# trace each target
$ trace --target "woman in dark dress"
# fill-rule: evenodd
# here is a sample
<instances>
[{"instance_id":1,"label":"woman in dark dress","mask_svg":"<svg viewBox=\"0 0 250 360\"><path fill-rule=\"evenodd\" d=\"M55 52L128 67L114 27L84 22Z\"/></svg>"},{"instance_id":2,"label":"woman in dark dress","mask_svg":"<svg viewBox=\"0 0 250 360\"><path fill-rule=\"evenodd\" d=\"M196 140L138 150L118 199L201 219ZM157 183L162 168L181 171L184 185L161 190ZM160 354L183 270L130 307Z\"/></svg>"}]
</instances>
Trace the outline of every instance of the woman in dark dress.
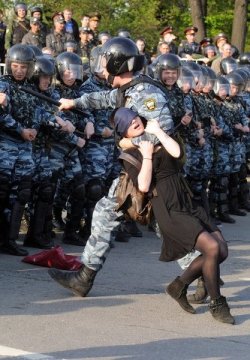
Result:
<instances>
[{"instance_id":1,"label":"woman in dark dress","mask_svg":"<svg viewBox=\"0 0 250 360\"><path fill-rule=\"evenodd\" d=\"M202 207L197 205L192 199L192 194L181 173L180 160L183 154L178 142L161 130L157 121L148 121L146 128L138 115L130 109L121 108L116 111L114 118L115 129L117 136L127 138L119 142L122 148L127 147L126 151L142 162L140 173L132 164L124 161L124 167L140 191L148 192L152 181L158 194L152 198L153 211L161 232L163 242L160 257L160 261L170 261L177 260L193 250L199 250L201 255L196 258L182 275L178 277L167 287L166 292L177 301L182 308L189 313L195 313L194 309L189 303L186 296L188 285L203 274L207 290L211 298L209 308L214 318L219 321L227 323L234 324L234 319L231 315L226 299L221 295L219 282L220 276L220 264L228 257L228 250L227 245L219 230L213 223ZM150 141L141 141L139 148L131 147L132 142L128 141L134 137L143 136L144 132L154 135L159 141L159 145L154 146Z\"/></svg>"}]
</instances>

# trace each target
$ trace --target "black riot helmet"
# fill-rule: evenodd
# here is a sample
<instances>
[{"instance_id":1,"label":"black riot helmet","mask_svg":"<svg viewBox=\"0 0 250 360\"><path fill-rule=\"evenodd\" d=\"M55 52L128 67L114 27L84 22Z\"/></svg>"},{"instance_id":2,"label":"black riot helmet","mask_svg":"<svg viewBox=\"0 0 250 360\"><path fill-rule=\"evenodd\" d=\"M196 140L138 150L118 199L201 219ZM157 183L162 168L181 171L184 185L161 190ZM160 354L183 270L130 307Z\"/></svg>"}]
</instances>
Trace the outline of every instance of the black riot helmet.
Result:
<instances>
[{"instance_id":1,"label":"black riot helmet","mask_svg":"<svg viewBox=\"0 0 250 360\"><path fill-rule=\"evenodd\" d=\"M37 46L33 45L26 45L30 48L30 50L31 48L34 53L35 57L40 56L44 55L43 54L42 52Z\"/></svg>"},{"instance_id":2,"label":"black riot helmet","mask_svg":"<svg viewBox=\"0 0 250 360\"><path fill-rule=\"evenodd\" d=\"M229 57L222 59L220 65L220 72L222 75L226 75L230 73L232 71L237 69L238 65L236 61L233 57Z\"/></svg>"},{"instance_id":3,"label":"black riot helmet","mask_svg":"<svg viewBox=\"0 0 250 360\"><path fill-rule=\"evenodd\" d=\"M102 53L104 58L106 62L105 66L107 71L112 77L128 72L136 72L141 70L144 64L144 55L140 55L137 47L135 43L131 40L127 38L123 37L114 37L105 43L102 48Z\"/></svg>"},{"instance_id":4,"label":"black riot helmet","mask_svg":"<svg viewBox=\"0 0 250 360\"><path fill-rule=\"evenodd\" d=\"M168 53L170 54L164 54L159 56L157 60L155 71L155 77L157 80L161 80L161 75L163 70L175 70L179 71L181 67L181 62L178 56L174 55L176 54Z\"/></svg>"},{"instance_id":5,"label":"black riot helmet","mask_svg":"<svg viewBox=\"0 0 250 360\"><path fill-rule=\"evenodd\" d=\"M238 90L238 95L244 89L245 83L244 79L243 78L240 74L235 71L233 71L226 75L226 77L230 85L232 85L237 86Z\"/></svg>"},{"instance_id":6,"label":"black riot helmet","mask_svg":"<svg viewBox=\"0 0 250 360\"><path fill-rule=\"evenodd\" d=\"M206 66L203 67L207 74L207 81L206 86L210 87L211 85L211 91L213 87L216 79L216 74L210 67Z\"/></svg>"},{"instance_id":7,"label":"black riot helmet","mask_svg":"<svg viewBox=\"0 0 250 360\"><path fill-rule=\"evenodd\" d=\"M193 73L186 67L182 67L180 73L179 77L177 81L177 85L182 89L184 93L188 93L191 90L195 88L195 81Z\"/></svg>"},{"instance_id":8,"label":"black riot helmet","mask_svg":"<svg viewBox=\"0 0 250 360\"><path fill-rule=\"evenodd\" d=\"M93 48L90 53L89 64L91 73L93 74L97 74L97 76L99 72L98 69L99 68L98 65L100 61L100 57L102 56L102 46L97 46Z\"/></svg>"},{"instance_id":9,"label":"black riot helmet","mask_svg":"<svg viewBox=\"0 0 250 360\"><path fill-rule=\"evenodd\" d=\"M247 53L242 53L239 57L239 64L242 65L250 65L250 52L245 52Z\"/></svg>"},{"instance_id":10,"label":"black riot helmet","mask_svg":"<svg viewBox=\"0 0 250 360\"><path fill-rule=\"evenodd\" d=\"M6 68L7 74L12 75L11 64L13 63L17 63L24 64L28 65L28 69L26 77L29 78L32 76L34 70L35 60L35 56L33 51L28 45L20 44L16 44L9 49L6 56Z\"/></svg>"},{"instance_id":11,"label":"black riot helmet","mask_svg":"<svg viewBox=\"0 0 250 360\"><path fill-rule=\"evenodd\" d=\"M16 3L16 5L14 7L15 14L17 15L17 13L19 9L23 9L26 13L27 15L27 5L24 3Z\"/></svg>"},{"instance_id":12,"label":"black riot helmet","mask_svg":"<svg viewBox=\"0 0 250 360\"><path fill-rule=\"evenodd\" d=\"M223 99L230 95L230 84L228 80L225 76L217 76L216 80L215 81L213 90L216 96L219 98Z\"/></svg>"},{"instance_id":13,"label":"black riot helmet","mask_svg":"<svg viewBox=\"0 0 250 360\"><path fill-rule=\"evenodd\" d=\"M83 76L83 67L81 57L76 54L72 52L63 52L56 57L56 59L55 64L56 62L57 78L60 80L62 80L64 72L67 71L71 72L72 76L72 78L74 78L77 80L82 80Z\"/></svg>"},{"instance_id":14,"label":"black riot helmet","mask_svg":"<svg viewBox=\"0 0 250 360\"><path fill-rule=\"evenodd\" d=\"M130 38L129 39L131 38L131 35L129 31L125 29L120 29L117 34L118 37Z\"/></svg>"},{"instance_id":15,"label":"black riot helmet","mask_svg":"<svg viewBox=\"0 0 250 360\"><path fill-rule=\"evenodd\" d=\"M37 78L42 75L51 76L51 77L54 76L55 72L55 63L49 58L43 55L36 58L35 68L34 69L33 78Z\"/></svg>"}]
</instances>

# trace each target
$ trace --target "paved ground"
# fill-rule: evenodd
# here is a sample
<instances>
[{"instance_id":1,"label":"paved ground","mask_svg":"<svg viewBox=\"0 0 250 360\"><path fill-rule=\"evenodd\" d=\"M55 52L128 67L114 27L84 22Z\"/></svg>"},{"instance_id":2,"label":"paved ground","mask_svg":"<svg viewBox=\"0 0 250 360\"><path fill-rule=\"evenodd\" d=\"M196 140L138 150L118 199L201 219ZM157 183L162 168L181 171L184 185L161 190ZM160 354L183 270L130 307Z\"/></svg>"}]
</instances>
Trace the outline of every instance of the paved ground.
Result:
<instances>
[{"instance_id":1,"label":"paved ground","mask_svg":"<svg viewBox=\"0 0 250 360\"><path fill-rule=\"evenodd\" d=\"M53 282L47 274L47 269L22 263L21 258L0 254L0 278L1 282L0 303L0 359L38 360L55 359L83 360L88 359L134 359L138 360L221 359L250 359L250 242L249 227L250 213L246 217L238 218L236 225L223 225L223 232L229 242L230 256L228 260L222 267L222 277L225 282L222 293L227 297L237 324L233 326L219 323L213 319L207 310L207 304L197 306L197 314L190 315L181 310L171 298L164 294L165 286L180 273L180 269L176 263L163 263L158 261L160 242L151 232L145 232L143 238L132 238L128 244L116 243L110 254L103 269L98 275L93 289L87 298L76 297ZM80 255L80 248L64 245L65 252Z\"/></svg>"}]
</instances>

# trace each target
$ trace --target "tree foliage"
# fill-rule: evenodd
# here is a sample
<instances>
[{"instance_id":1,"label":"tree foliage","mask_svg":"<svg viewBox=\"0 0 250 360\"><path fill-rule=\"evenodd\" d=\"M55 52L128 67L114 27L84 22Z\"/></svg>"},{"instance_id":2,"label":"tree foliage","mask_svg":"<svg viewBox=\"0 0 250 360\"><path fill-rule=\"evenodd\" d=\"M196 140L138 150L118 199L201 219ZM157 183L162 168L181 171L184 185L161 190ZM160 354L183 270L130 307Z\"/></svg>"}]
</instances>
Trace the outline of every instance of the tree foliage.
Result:
<instances>
[{"instance_id":1,"label":"tree foliage","mask_svg":"<svg viewBox=\"0 0 250 360\"><path fill-rule=\"evenodd\" d=\"M53 0L26 0L27 5L42 5L44 9L47 22L50 23L51 16L55 11L59 11L65 8L72 8L74 11L74 17L80 25L80 19L82 14L97 11L102 15L100 30L109 30L112 35L116 35L118 30L122 28L129 30L133 38L143 36L148 44L148 48L152 51L157 45L160 31L167 25L172 25L175 33L178 37L178 43L183 37L183 30L188 26L192 24L192 19L188 0L94 0L57 0L56 2ZM218 33L223 31L231 37L234 14L234 0L225 0L221 1L215 0L201 0L203 6L207 7L204 10L206 15L204 19L206 31L206 35L212 37ZM0 0L0 6L4 9L12 7L14 2L4 0ZM246 49L250 49L250 40L248 35L246 41L247 46ZM250 7L249 9L249 19L250 17Z\"/></svg>"}]
</instances>

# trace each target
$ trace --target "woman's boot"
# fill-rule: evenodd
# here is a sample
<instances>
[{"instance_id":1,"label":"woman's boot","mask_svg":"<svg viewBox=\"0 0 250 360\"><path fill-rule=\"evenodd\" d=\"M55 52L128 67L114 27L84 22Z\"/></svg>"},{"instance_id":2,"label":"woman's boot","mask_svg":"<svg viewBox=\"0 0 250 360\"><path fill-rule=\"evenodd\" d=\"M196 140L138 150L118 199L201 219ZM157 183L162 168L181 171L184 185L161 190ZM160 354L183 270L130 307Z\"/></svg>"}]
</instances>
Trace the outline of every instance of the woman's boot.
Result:
<instances>
[{"instance_id":1,"label":"woman's boot","mask_svg":"<svg viewBox=\"0 0 250 360\"><path fill-rule=\"evenodd\" d=\"M83 266L80 270L76 271L64 271L56 269L49 269L48 272L49 274L52 278L54 280L64 287L70 289L74 293L77 295L84 297L88 294L92 287L97 272L83 265Z\"/></svg>"},{"instance_id":2,"label":"woman's boot","mask_svg":"<svg viewBox=\"0 0 250 360\"><path fill-rule=\"evenodd\" d=\"M217 320L224 323L233 324L235 323L235 319L233 317L230 313L230 309L228 305L225 297L221 296L217 299L211 299L209 307L209 309L213 317Z\"/></svg>"},{"instance_id":3,"label":"woman's boot","mask_svg":"<svg viewBox=\"0 0 250 360\"><path fill-rule=\"evenodd\" d=\"M189 303L199 304L204 303L208 295L208 293L206 289L205 284L203 277L199 277L198 279L197 286L195 293L187 296L187 299Z\"/></svg>"},{"instance_id":4,"label":"woman's boot","mask_svg":"<svg viewBox=\"0 0 250 360\"><path fill-rule=\"evenodd\" d=\"M189 303L186 296L187 292L188 285L184 283L180 280L180 277L177 277L173 282L168 285L166 289L166 293L167 293L178 302L181 307L186 311L193 314L195 313L195 310Z\"/></svg>"}]
</instances>

